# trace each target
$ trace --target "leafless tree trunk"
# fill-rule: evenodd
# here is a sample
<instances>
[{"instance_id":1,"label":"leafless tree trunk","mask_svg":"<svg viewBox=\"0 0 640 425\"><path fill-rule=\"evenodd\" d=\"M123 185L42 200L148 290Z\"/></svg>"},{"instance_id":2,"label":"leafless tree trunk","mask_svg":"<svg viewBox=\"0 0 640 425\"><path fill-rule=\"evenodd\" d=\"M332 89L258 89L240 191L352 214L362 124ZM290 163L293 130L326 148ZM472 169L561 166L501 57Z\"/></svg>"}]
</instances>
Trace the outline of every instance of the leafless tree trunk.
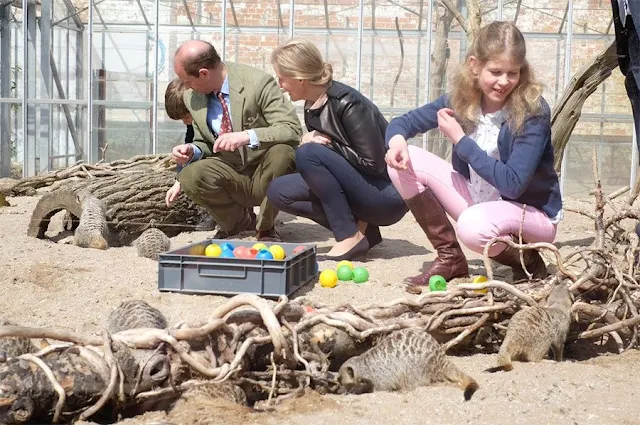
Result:
<instances>
[{"instance_id":1,"label":"leafless tree trunk","mask_svg":"<svg viewBox=\"0 0 640 425\"><path fill-rule=\"evenodd\" d=\"M394 105L395 93L397 85L402 73L404 62L405 53L404 52L404 41L402 32L399 25L399 21L397 15L395 18L395 25L398 36L401 57L399 67L395 78L392 87L390 101L390 106L393 107Z\"/></svg>"},{"instance_id":2,"label":"leafless tree trunk","mask_svg":"<svg viewBox=\"0 0 640 425\"><path fill-rule=\"evenodd\" d=\"M435 43L431 58L430 87L430 101L434 100L446 92L446 69L450 53L448 46L448 35L450 31L454 17L461 27L467 34L468 40L471 44L481 24L481 15L479 6L477 0L467 0L466 4L468 12L468 17L466 18L462 15L456 5L450 0L441 0L443 7L441 13L438 13L436 20ZM429 141L428 150L433 153L443 158L448 158L451 150L450 143L446 140L436 140L432 137Z\"/></svg>"},{"instance_id":3,"label":"leafless tree trunk","mask_svg":"<svg viewBox=\"0 0 640 425\"><path fill-rule=\"evenodd\" d=\"M570 83L563 93L562 97L553 109L551 118L552 130L552 143L554 147L556 171L561 172L561 165L564 151L574 128L581 115L581 111L584 103L603 81L611 75L612 70L618 66L615 41L613 42L591 62L584 65L572 78Z\"/></svg>"},{"instance_id":4,"label":"leafless tree trunk","mask_svg":"<svg viewBox=\"0 0 640 425\"><path fill-rule=\"evenodd\" d=\"M446 69L450 53L448 46L448 36L454 16L449 9L445 8L440 9L436 20L435 43L430 60L431 60L429 101L433 101L444 94L446 89ZM448 140L438 139L432 136L429 140L428 150L433 153L443 158L447 158L450 148Z\"/></svg>"},{"instance_id":5,"label":"leafless tree trunk","mask_svg":"<svg viewBox=\"0 0 640 425\"><path fill-rule=\"evenodd\" d=\"M466 2L468 14L467 20L468 24L467 33L468 44L471 45L473 42L477 33L481 27L482 20L482 16L478 2L474 0L467 0Z\"/></svg>"}]
</instances>

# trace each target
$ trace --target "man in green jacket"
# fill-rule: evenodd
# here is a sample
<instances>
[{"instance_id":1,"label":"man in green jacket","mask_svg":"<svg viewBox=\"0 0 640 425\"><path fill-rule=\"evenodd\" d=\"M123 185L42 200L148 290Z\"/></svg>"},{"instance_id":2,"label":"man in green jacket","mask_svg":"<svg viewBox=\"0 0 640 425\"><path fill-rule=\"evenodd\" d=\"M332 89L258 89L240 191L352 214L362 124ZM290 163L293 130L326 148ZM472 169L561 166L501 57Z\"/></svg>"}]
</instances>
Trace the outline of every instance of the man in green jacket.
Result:
<instances>
[{"instance_id":1,"label":"man in green jacket","mask_svg":"<svg viewBox=\"0 0 640 425\"><path fill-rule=\"evenodd\" d=\"M174 71L189 89L185 91L184 101L193 118L194 142L173 147L172 155L178 164L187 166L180 171L178 178L184 192L193 200L207 209L220 227L213 238L226 239L244 231L255 229L259 241L282 241L274 226L277 211L267 200L266 193L270 182L277 177L293 172L295 167L295 151L302 133L300 122L290 101L286 99L272 76L258 69L235 63L223 63L212 44L199 40L191 40L180 46L175 55ZM257 220L252 208L260 204L260 213Z\"/></svg>"}]
</instances>

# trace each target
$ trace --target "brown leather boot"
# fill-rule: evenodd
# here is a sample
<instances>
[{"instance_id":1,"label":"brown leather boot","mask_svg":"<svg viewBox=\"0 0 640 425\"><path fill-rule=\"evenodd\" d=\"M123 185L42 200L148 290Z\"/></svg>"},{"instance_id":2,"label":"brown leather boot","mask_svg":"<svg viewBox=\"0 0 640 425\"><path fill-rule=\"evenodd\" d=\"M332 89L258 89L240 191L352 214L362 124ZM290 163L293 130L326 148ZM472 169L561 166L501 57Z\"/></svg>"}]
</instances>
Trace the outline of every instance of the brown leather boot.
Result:
<instances>
[{"instance_id":1,"label":"brown leather boot","mask_svg":"<svg viewBox=\"0 0 640 425\"><path fill-rule=\"evenodd\" d=\"M513 274L513 282L524 280L528 280L528 276L523 269L520 261L519 250L510 246L509 247L496 256L492 257L492 259L501 264L511 267ZM527 269L532 275L532 279L543 279L547 277L548 273L544 261L537 250L533 249L523 250L523 257L524 263Z\"/></svg>"},{"instance_id":2,"label":"brown leather boot","mask_svg":"<svg viewBox=\"0 0 640 425\"><path fill-rule=\"evenodd\" d=\"M454 278L468 276L468 265L464 254L457 240L455 231L444 209L432 192L428 189L413 198L405 200L405 202L437 252L438 256L429 266L426 270L417 276L409 277L404 280L405 284L416 286L424 286L429 284L430 277L434 275L441 275L448 281Z\"/></svg>"}]
</instances>

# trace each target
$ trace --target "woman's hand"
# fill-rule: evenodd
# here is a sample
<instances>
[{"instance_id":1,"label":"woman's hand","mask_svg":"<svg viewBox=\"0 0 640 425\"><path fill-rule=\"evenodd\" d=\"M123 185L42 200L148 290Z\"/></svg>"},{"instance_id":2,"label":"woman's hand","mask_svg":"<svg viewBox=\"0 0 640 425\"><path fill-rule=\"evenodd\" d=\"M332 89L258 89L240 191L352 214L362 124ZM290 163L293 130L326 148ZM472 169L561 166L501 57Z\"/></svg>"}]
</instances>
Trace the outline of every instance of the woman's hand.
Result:
<instances>
[{"instance_id":1,"label":"woman's hand","mask_svg":"<svg viewBox=\"0 0 640 425\"><path fill-rule=\"evenodd\" d=\"M307 133L303 136L301 140L301 144L310 143L316 143L326 145L331 143L331 139L326 135L320 132L314 130Z\"/></svg>"},{"instance_id":2,"label":"woman's hand","mask_svg":"<svg viewBox=\"0 0 640 425\"><path fill-rule=\"evenodd\" d=\"M442 108L437 112L438 128L453 144L457 144L465 135L464 131L458 122L454 117L454 111L449 108Z\"/></svg>"},{"instance_id":3,"label":"woman's hand","mask_svg":"<svg viewBox=\"0 0 640 425\"><path fill-rule=\"evenodd\" d=\"M406 170L409 160L408 146L404 137L400 135L394 135L389 142L389 148L385 155L385 161L389 167L398 170Z\"/></svg>"}]
</instances>

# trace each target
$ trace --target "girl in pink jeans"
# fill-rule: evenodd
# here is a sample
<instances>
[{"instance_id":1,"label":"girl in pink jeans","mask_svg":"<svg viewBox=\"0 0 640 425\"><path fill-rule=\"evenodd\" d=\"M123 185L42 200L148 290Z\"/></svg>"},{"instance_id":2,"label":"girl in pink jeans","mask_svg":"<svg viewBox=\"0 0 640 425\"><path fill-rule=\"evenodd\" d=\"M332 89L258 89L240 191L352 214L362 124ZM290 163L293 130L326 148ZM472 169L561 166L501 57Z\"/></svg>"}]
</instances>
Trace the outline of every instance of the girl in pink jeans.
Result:
<instances>
[{"instance_id":1,"label":"girl in pink jeans","mask_svg":"<svg viewBox=\"0 0 640 425\"><path fill-rule=\"evenodd\" d=\"M388 150L385 158L392 181L438 253L438 257L422 274L404 280L408 285L427 285L431 275L440 274L447 280L468 275L468 265L446 213L458 222L458 236L465 246L480 254L488 241L497 236L518 236L523 216L522 235L524 242L552 242L556 234L556 226L562 215L562 203L558 179L553 166L549 106L541 96L542 88L536 81L526 59L525 39L512 22L495 22L482 28L467 55L466 62L455 78L451 93L391 121L386 131ZM451 164L424 150L407 144L407 139L437 127L454 144ZM496 261L512 268L514 281L527 277L521 266L518 250L499 243L489 248L489 255ZM535 249L523 252L526 269L536 278L547 277L546 264Z\"/></svg>"}]
</instances>

